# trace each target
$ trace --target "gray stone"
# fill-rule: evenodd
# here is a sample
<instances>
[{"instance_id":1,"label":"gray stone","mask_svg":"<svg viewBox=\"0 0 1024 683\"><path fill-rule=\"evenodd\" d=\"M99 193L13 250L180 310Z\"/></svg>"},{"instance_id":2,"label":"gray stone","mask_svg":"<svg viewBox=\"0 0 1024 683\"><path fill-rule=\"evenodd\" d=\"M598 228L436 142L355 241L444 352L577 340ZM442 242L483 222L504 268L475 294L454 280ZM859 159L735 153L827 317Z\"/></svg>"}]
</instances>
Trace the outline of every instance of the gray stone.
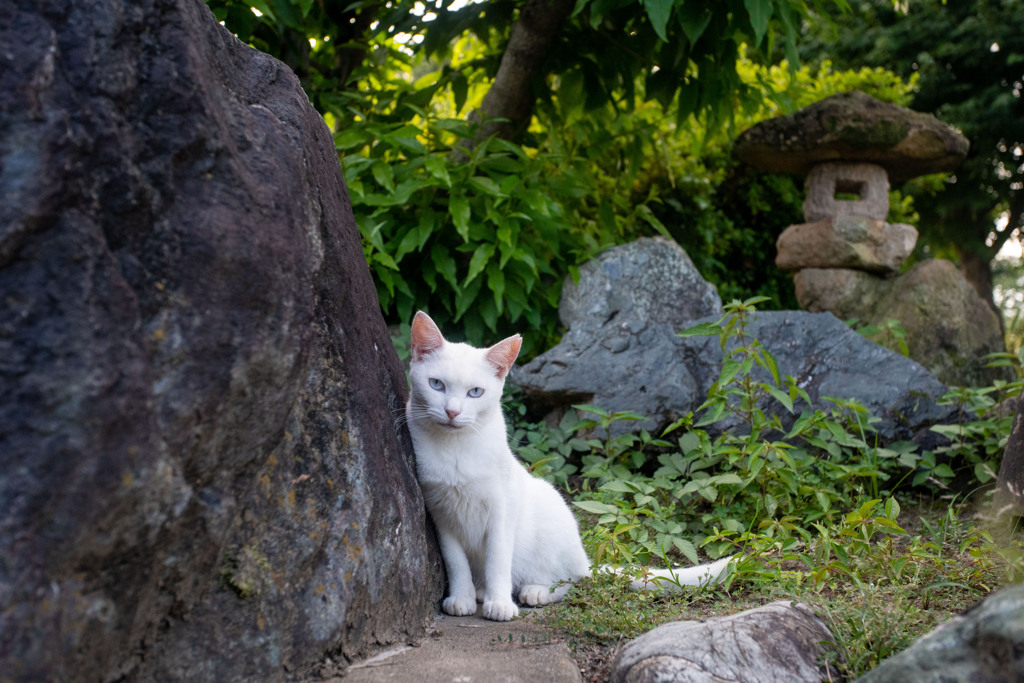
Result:
<instances>
[{"instance_id":1,"label":"gray stone","mask_svg":"<svg viewBox=\"0 0 1024 683\"><path fill-rule=\"evenodd\" d=\"M886 219L889 209L889 185L888 176L884 168L876 164L837 162L824 162L811 167L805 183L806 196L803 205L804 219L811 223L830 217L847 216L862 216L881 221ZM853 195L858 198L839 198L840 195Z\"/></svg>"},{"instance_id":2,"label":"gray stone","mask_svg":"<svg viewBox=\"0 0 1024 683\"><path fill-rule=\"evenodd\" d=\"M594 403L609 411L634 411L649 418L642 422L619 422L613 425L613 435L633 429L647 428L652 431L666 425L703 401L702 387L710 384L710 369L692 356L697 352L675 333L684 327L664 324L613 323L588 332L582 328L571 329L558 345L512 373L512 381L525 390L527 401L537 410L550 410L582 403ZM704 372L708 377L693 374Z\"/></svg>"},{"instance_id":3,"label":"gray stone","mask_svg":"<svg viewBox=\"0 0 1024 683\"><path fill-rule=\"evenodd\" d=\"M866 324L884 326L888 320L896 320L903 329L909 355L945 384L960 386L986 386L998 379L1011 379L1009 368L988 367L985 355L1006 350L998 316L980 297L951 262L939 259L923 261L901 275L886 279L847 270L801 270L795 277L797 297L802 307L810 311L830 311L844 320L859 318ZM886 332L874 340L897 350L896 340Z\"/></svg>"},{"instance_id":4,"label":"gray stone","mask_svg":"<svg viewBox=\"0 0 1024 683\"><path fill-rule=\"evenodd\" d=\"M45 3L4 3L0 12L0 84L0 494L0 679L16 681L281 681L314 666L326 652L353 658L382 642L404 642L420 632L442 585L437 554L431 549L408 436L394 426L406 385L387 334L340 173L331 134L286 66L238 42L200 0L87 3L57 0Z\"/></svg>"},{"instance_id":5,"label":"gray stone","mask_svg":"<svg viewBox=\"0 0 1024 683\"><path fill-rule=\"evenodd\" d=\"M827 98L789 115L766 120L743 132L735 141L733 152L737 158L762 170L806 175L815 164L832 161L866 162L883 166L892 181L901 181L923 175L953 170L964 160L969 148L968 140L954 129L933 116L883 102L861 92L854 91Z\"/></svg>"},{"instance_id":6,"label":"gray stone","mask_svg":"<svg viewBox=\"0 0 1024 683\"><path fill-rule=\"evenodd\" d=\"M873 311L878 300L882 298L891 288L891 278L883 277L859 270L836 268L804 268L794 274L794 282L797 301L802 309L811 312L830 312L843 321L860 318L863 313Z\"/></svg>"},{"instance_id":7,"label":"gray stone","mask_svg":"<svg viewBox=\"0 0 1024 683\"><path fill-rule=\"evenodd\" d=\"M569 329L602 327L610 323L639 334L638 324L666 324L681 327L691 320L722 312L721 300L714 286L703 279L684 250L675 242L660 237L639 239L628 244L607 250L580 268L578 284L569 279L564 285L559 306L560 320Z\"/></svg>"},{"instance_id":8,"label":"gray stone","mask_svg":"<svg viewBox=\"0 0 1024 683\"><path fill-rule=\"evenodd\" d=\"M522 368L513 371L512 381L525 387L538 406L554 408L594 400L609 411L633 410L651 418L640 425L651 427L674 420L677 407L699 402L701 381L693 376L685 360L685 345L674 333L689 326L694 319L721 314L722 306L715 287L701 277L687 254L677 243L660 238L644 238L606 251L580 268L579 282L565 281L558 314L568 329L560 344Z\"/></svg>"},{"instance_id":9,"label":"gray stone","mask_svg":"<svg viewBox=\"0 0 1024 683\"><path fill-rule=\"evenodd\" d=\"M962 614L943 624L919 639L907 649L883 661L876 669L857 679L857 683L881 683L909 681L916 683L1008 683L1024 681L1024 586L1016 585L998 591Z\"/></svg>"},{"instance_id":10,"label":"gray stone","mask_svg":"<svg viewBox=\"0 0 1024 683\"><path fill-rule=\"evenodd\" d=\"M748 328L749 335L759 340L776 358L781 374L792 376L808 394L815 409L826 409L831 406L826 397L854 398L881 420L874 425L884 443L914 438L933 424L948 424L958 419L955 406L940 406L937 402L948 388L918 363L868 340L828 313L815 314L801 311L765 311L757 313ZM793 418L777 404L766 403L765 407L780 415L785 429L790 426ZM718 345L716 338L696 353L703 358L715 358ZM757 367L753 376L760 381L769 381L767 372ZM795 407L798 412L806 407L801 404ZM713 366L716 379L719 365Z\"/></svg>"},{"instance_id":11,"label":"gray stone","mask_svg":"<svg viewBox=\"0 0 1024 683\"><path fill-rule=\"evenodd\" d=\"M777 681L817 683L830 677L822 664L824 644L834 640L828 629L807 605L779 601L774 603L729 616L711 618L705 621L683 621L664 624L625 645L614 662L611 677L612 683L646 683L726 681L757 683Z\"/></svg>"},{"instance_id":12,"label":"gray stone","mask_svg":"<svg viewBox=\"0 0 1024 683\"><path fill-rule=\"evenodd\" d=\"M785 270L798 270L808 268L835 268L854 269L883 274L898 271L901 265L912 252L919 233L911 225L890 223L861 216L840 216L820 220L816 222L789 226L779 237L777 243L776 265Z\"/></svg>"},{"instance_id":13,"label":"gray stone","mask_svg":"<svg viewBox=\"0 0 1024 683\"><path fill-rule=\"evenodd\" d=\"M661 284L655 279L643 284L630 269L612 269L588 264L582 268L579 283L570 285L577 298L595 300L593 319L578 306L567 319L575 322L559 344L514 372L513 381L524 389L526 400L537 410L564 408L572 404L593 403L611 411L633 410L649 418L644 422L619 422L613 425L613 434L644 428L654 432L700 406L721 371L722 353L717 337L680 338L675 333L703 321L718 321L719 312L696 319L680 313L675 322L651 322L638 317L634 298L645 303L655 297ZM757 312L748 331L777 357L781 372L795 377L808 392L816 409L829 406L824 397L839 396L857 399L882 420L876 427L884 439L908 438L934 423L952 419L956 411L935 402L947 389L918 364L861 337L831 315L790 312ZM616 251L638 248L627 244L602 254L601 261L619 264L631 260L618 257ZM679 309L694 312L701 309L680 301ZM688 259L678 259L678 269L693 268ZM648 305L642 309L666 311L666 307ZM588 294L593 280L597 294ZM779 406L770 407L774 412L785 411ZM707 290L693 286L698 295ZM781 416L791 422L794 416ZM602 303L614 301L615 307Z\"/></svg>"}]
</instances>

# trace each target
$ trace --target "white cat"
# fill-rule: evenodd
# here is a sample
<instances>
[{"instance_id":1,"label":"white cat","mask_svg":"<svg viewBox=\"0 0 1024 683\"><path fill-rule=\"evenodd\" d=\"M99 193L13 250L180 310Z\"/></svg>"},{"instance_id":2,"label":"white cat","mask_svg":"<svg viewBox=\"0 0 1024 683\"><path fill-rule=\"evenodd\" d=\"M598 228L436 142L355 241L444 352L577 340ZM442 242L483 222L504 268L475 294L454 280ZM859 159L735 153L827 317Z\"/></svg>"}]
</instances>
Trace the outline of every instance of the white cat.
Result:
<instances>
[{"instance_id":1,"label":"white cat","mask_svg":"<svg viewBox=\"0 0 1024 683\"><path fill-rule=\"evenodd\" d=\"M405 411L416 455L418 478L437 530L449 581L449 593L441 605L447 615L473 615L480 600L484 618L506 622L519 614L513 595L527 607L559 601L569 589L569 583L591 573L590 563L582 545L575 518L559 493L550 484L529 474L510 452L501 402L504 382L520 350L521 336L512 336L486 349L446 341L435 324L424 312L417 312L412 324L411 394ZM729 561L728 557L714 563L681 570L662 570L650 573L652 577L669 577L680 584L699 585L718 579ZM645 582L634 582L634 587L643 588Z\"/></svg>"}]
</instances>

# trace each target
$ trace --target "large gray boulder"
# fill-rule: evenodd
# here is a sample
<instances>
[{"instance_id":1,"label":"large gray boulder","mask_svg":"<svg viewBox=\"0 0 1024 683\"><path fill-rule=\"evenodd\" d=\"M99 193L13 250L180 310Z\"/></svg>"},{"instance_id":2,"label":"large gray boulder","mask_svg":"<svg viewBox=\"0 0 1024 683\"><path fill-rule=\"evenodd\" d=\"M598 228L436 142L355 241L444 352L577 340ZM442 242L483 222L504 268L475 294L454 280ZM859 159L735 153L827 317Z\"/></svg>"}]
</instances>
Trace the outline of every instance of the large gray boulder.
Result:
<instances>
[{"instance_id":1,"label":"large gray boulder","mask_svg":"<svg viewBox=\"0 0 1024 683\"><path fill-rule=\"evenodd\" d=\"M740 683L760 683L766 681L778 681L815 683L829 679L829 673L823 664L825 644L835 640L829 630L806 604L779 601L729 616L711 618L704 621L678 621L659 626L625 645L614 661L610 678L613 683L643 683L725 681Z\"/></svg>"},{"instance_id":2,"label":"large gray boulder","mask_svg":"<svg viewBox=\"0 0 1024 683\"><path fill-rule=\"evenodd\" d=\"M702 322L716 322L720 317L718 304L681 248L650 240L611 249L581 269L579 284L566 284L564 300L592 297L597 303L586 308L572 304L564 321L570 326L561 343L519 369L513 380L524 389L526 398L537 410L563 408L574 403L594 403L607 410L633 410L649 418L646 422L617 422L612 433L641 428L656 431L682 415L697 410L720 373L723 355L718 337L677 337L677 332ZM855 398L881 419L875 426L885 440L911 438L931 425L955 419L955 408L936 404L947 389L919 364L863 338L831 315L792 311L755 313L747 331L777 358L781 373L793 376L811 397L813 408L829 408L826 397ZM643 263L629 255L652 246L675 264L661 271L680 273L681 288L666 278L650 278ZM779 405L765 405L788 425L796 418ZM658 298L662 291L668 292L660 305L633 305L634 301L647 302ZM644 311L656 311L649 319L639 313ZM809 406L796 405L797 412Z\"/></svg>"},{"instance_id":3,"label":"large gray boulder","mask_svg":"<svg viewBox=\"0 0 1024 683\"><path fill-rule=\"evenodd\" d=\"M0 679L16 681L276 681L309 670L326 654L352 658L382 643L417 636L442 585L428 534L408 437L395 426L406 384L384 326L347 197L330 133L285 65L239 43L199 0L88 3L59 1L0 3L0 302Z\"/></svg>"},{"instance_id":4,"label":"large gray boulder","mask_svg":"<svg viewBox=\"0 0 1024 683\"><path fill-rule=\"evenodd\" d=\"M1024 585L1016 585L998 591L962 614L943 624L919 639L907 649L883 661L876 669L857 679L857 683L883 683L909 681L917 683L1010 683L1024 681Z\"/></svg>"},{"instance_id":5,"label":"large gray boulder","mask_svg":"<svg viewBox=\"0 0 1024 683\"><path fill-rule=\"evenodd\" d=\"M558 313L568 331L559 345L515 371L511 379L526 390L528 399L543 408L557 408L581 402L594 402L611 411L633 410L651 418L645 425L665 424L675 418L680 407L698 404L704 378L693 375L683 343L675 334L696 319L721 314L722 304L715 288L701 277L687 254L677 243L661 238L645 238L606 251L581 267L578 284L569 278L564 285Z\"/></svg>"}]
</instances>

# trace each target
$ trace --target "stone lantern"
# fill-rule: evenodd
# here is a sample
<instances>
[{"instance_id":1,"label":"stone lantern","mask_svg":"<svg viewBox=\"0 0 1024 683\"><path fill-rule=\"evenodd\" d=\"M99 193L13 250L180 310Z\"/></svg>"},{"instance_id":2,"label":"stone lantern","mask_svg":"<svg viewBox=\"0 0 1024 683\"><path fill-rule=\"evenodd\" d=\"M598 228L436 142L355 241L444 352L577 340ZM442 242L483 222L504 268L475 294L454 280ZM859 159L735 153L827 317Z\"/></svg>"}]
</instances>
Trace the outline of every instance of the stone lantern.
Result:
<instances>
[{"instance_id":1,"label":"stone lantern","mask_svg":"<svg viewBox=\"0 0 1024 683\"><path fill-rule=\"evenodd\" d=\"M970 144L959 132L932 116L883 102L855 90L826 99L791 114L762 122L741 134L734 145L734 156L762 170L806 175L805 223L788 227L778 239L776 265L794 272L796 292L801 308L812 312L829 311L844 321L853 318L881 327L894 318L905 331L910 355L947 384L983 384L1002 376L1003 369L986 368L985 354L1005 350L998 317L949 261L926 260L900 275L900 268L915 247L918 231L911 225L887 223L889 184L928 174L953 171L965 157Z\"/></svg>"}]
</instances>

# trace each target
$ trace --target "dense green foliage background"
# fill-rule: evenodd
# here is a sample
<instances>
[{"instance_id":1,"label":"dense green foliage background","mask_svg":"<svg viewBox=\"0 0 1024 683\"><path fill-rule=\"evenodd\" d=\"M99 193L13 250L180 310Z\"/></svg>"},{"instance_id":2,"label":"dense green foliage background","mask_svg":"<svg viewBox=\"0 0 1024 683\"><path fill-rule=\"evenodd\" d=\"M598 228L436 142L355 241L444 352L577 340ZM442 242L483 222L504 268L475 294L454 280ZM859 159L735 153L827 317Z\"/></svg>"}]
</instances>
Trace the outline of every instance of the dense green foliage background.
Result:
<instances>
[{"instance_id":1,"label":"dense green foliage background","mask_svg":"<svg viewBox=\"0 0 1024 683\"><path fill-rule=\"evenodd\" d=\"M763 293L778 307L795 308L791 278L774 267L774 242L781 230L800 219L801 179L765 175L737 165L730 157L731 138L760 119L791 111L834 93L858 87L884 99L907 103L915 83L878 68L839 72L823 61L812 69L774 58L795 54L797 27L811 9L803 2L731 2L693 14L694 3L656 9L649 2L577 3L532 84L534 100L528 125L515 136L479 138L480 111L509 40L509 29L522 9L512 2L487 2L456 9L410 3L336 5L308 0L246 3L210 1L211 7L239 37L291 64L332 129L383 310L390 323L406 322L416 308L428 309L441 326L477 343L514 331L526 333L526 357L553 343L560 333L556 309L562 281L581 263L606 247L656 233L678 240L726 300Z\"/></svg>"},{"instance_id":2,"label":"dense green foliage background","mask_svg":"<svg viewBox=\"0 0 1024 683\"><path fill-rule=\"evenodd\" d=\"M889 1L732 0L715 4L662 0L501 0L464 4L371 0L347 4L321 0L208 0L216 15L243 40L289 63L332 129L385 317L395 325L409 320L414 309L425 308L443 326L476 343L515 331L526 333L526 358L554 342L560 333L556 312L561 283L578 265L604 248L650 234L677 239L726 300L764 294L777 308L796 308L790 277L774 267L774 242L783 228L801 220L802 178L762 174L731 160L731 139L748 126L851 88L942 115L973 139L972 156L953 182L935 176L914 182L894 193L893 220L916 220L921 210L919 258L941 255L956 259L984 297L992 299L992 257L1021 222L1021 87L1024 46L1014 18L1021 10L1018 0L973 0L950 8L941 0ZM503 65L530 60L536 63L511 84ZM1008 218L1002 231L994 228L998 216ZM525 44L523 26L535 29Z\"/></svg>"}]
</instances>

